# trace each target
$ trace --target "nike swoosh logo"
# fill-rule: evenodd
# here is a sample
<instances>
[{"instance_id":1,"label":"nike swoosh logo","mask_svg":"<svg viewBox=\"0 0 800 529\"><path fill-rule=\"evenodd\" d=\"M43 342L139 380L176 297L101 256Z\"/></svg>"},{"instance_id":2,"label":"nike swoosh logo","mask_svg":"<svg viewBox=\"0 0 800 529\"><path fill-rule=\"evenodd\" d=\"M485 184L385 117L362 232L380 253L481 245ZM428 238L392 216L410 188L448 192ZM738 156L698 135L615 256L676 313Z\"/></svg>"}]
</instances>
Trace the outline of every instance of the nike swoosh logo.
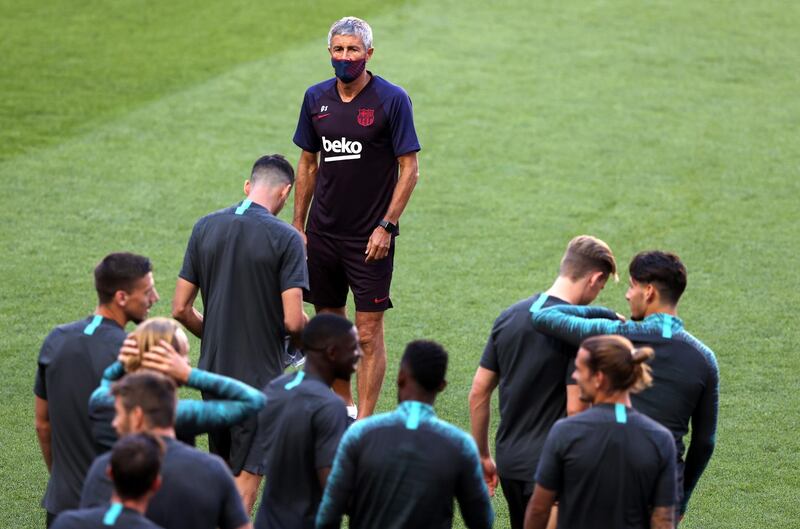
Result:
<instances>
[{"instance_id":1,"label":"nike swoosh logo","mask_svg":"<svg viewBox=\"0 0 800 529\"><path fill-rule=\"evenodd\" d=\"M316 117L317 119L321 119L329 116L330 114L331 113L328 113L324 114L318 114Z\"/></svg>"},{"instance_id":2,"label":"nike swoosh logo","mask_svg":"<svg viewBox=\"0 0 800 529\"><path fill-rule=\"evenodd\" d=\"M383 298L374 298L373 302L376 304L377 304L381 303L385 301L390 297L388 296L387 296Z\"/></svg>"}]
</instances>

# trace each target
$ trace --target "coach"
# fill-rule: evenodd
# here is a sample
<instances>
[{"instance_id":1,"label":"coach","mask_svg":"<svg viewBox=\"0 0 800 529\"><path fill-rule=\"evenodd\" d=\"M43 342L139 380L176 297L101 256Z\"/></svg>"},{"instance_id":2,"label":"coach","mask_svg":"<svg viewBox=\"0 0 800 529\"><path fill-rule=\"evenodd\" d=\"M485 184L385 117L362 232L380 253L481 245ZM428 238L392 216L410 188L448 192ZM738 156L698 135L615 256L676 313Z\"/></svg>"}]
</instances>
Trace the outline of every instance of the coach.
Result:
<instances>
[{"instance_id":1,"label":"coach","mask_svg":"<svg viewBox=\"0 0 800 529\"><path fill-rule=\"evenodd\" d=\"M344 316L348 289L352 289L356 311L356 323L364 355L357 372L360 417L371 415L377 402L386 367L383 312L391 307L390 286L393 268L394 239L398 232L398 222L418 179L417 153L420 149L414 126L411 102L405 91L366 70L366 65L373 53L371 27L364 21L350 16L333 23L328 36L328 49L336 77L308 88L305 94L293 142L303 150L298 165L293 224L307 239L310 292L306 300L314 304L317 312L331 312ZM339 380L333 387L352 406L353 401L349 383Z\"/></svg>"}]
</instances>

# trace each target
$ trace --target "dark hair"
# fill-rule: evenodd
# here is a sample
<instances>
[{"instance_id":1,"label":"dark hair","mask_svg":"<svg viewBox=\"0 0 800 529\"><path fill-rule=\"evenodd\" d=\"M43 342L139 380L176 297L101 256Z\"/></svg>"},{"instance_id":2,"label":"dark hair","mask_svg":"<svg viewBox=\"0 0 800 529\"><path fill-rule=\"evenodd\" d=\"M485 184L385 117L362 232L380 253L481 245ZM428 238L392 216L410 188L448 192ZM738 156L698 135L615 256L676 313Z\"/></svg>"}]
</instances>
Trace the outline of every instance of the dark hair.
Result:
<instances>
[{"instance_id":1,"label":"dark hair","mask_svg":"<svg viewBox=\"0 0 800 529\"><path fill-rule=\"evenodd\" d=\"M163 455L165 450L163 442L151 434L145 433L139 433L122 437L115 443L111 453L110 464L114 489L121 500L140 498L146 494L159 474Z\"/></svg>"},{"instance_id":2,"label":"dark hair","mask_svg":"<svg viewBox=\"0 0 800 529\"><path fill-rule=\"evenodd\" d=\"M304 328L301 337L303 349L314 351L323 351L329 347L335 345L345 337L348 336L353 328L353 323L341 316L329 313L321 313L312 318Z\"/></svg>"},{"instance_id":3,"label":"dark hair","mask_svg":"<svg viewBox=\"0 0 800 529\"><path fill-rule=\"evenodd\" d=\"M436 391L445 379L448 362L448 353L439 343L427 340L416 340L411 342L406 347L401 362L410 371L413 378L421 387L428 391Z\"/></svg>"},{"instance_id":4,"label":"dark hair","mask_svg":"<svg viewBox=\"0 0 800 529\"><path fill-rule=\"evenodd\" d=\"M580 235L572 239L569 243L560 264L559 274L574 280L580 279L591 273L598 271L602 272L617 279L617 267L615 258L609 246L603 241L595 237L587 235Z\"/></svg>"},{"instance_id":5,"label":"dark hair","mask_svg":"<svg viewBox=\"0 0 800 529\"><path fill-rule=\"evenodd\" d=\"M634 257L629 266L629 274L636 282L653 284L664 301L673 305L677 304L687 285L687 271L677 254L658 251L643 251Z\"/></svg>"},{"instance_id":6,"label":"dark hair","mask_svg":"<svg viewBox=\"0 0 800 529\"><path fill-rule=\"evenodd\" d=\"M113 298L115 293L120 290L130 292L137 281L153 270L150 260L146 257L126 252L108 254L94 269L95 286L100 303L109 303Z\"/></svg>"},{"instance_id":7,"label":"dark hair","mask_svg":"<svg viewBox=\"0 0 800 529\"><path fill-rule=\"evenodd\" d=\"M654 350L649 347L634 348L632 343L626 338L616 335L603 335L591 337L582 342L581 347L589 353L588 367L593 372L603 372L610 382L610 390L615 391L629 390L635 393L648 387L652 384L651 369L644 362L654 357Z\"/></svg>"},{"instance_id":8,"label":"dark hair","mask_svg":"<svg viewBox=\"0 0 800 529\"><path fill-rule=\"evenodd\" d=\"M159 373L149 372L138 372L126 375L120 380L112 385L111 392L114 397L120 398L123 406L128 413L136 407L141 408L149 426L155 428L166 428L174 426L176 410L176 387L173 380Z\"/></svg>"},{"instance_id":9,"label":"dark hair","mask_svg":"<svg viewBox=\"0 0 800 529\"><path fill-rule=\"evenodd\" d=\"M253 166L250 180L252 184L260 183L262 182L272 186L279 185L294 184L294 170L290 163L280 154L264 155L256 161Z\"/></svg>"}]
</instances>

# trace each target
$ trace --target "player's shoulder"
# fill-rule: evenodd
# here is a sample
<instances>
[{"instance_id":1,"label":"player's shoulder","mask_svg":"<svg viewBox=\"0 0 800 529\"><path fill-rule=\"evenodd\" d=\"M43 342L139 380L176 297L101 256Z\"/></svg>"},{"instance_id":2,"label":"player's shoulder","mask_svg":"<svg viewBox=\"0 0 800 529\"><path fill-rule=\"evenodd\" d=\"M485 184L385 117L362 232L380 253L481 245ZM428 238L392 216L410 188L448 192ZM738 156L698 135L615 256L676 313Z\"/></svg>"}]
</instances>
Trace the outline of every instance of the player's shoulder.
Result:
<instances>
[{"instance_id":1,"label":"player's shoulder","mask_svg":"<svg viewBox=\"0 0 800 529\"><path fill-rule=\"evenodd\" d=\"M673 335L673 339L681 341L699 353L705 360L711 370L715 372L719 370L715 353L701 341L684 329L683 329Z\"/></svg>"},{"instance_id":2,"label":"player's shoulder","mask_svg":"<svg viewBox=\"0 0 800 529\"><path fill-rule=\"evenodd\" d=\"M309 99L313 101L317 100L324 96L326 93L330 93L336 87L336 77L330 78L310 86L306 90L305 95L306 99Z\"/></svg>"},{"instance_id":3,"label":"player's shoulder","mask_svg":"<svg viewBox=\"0 0 800 529\"><path fill-rule=\"evenodd\" d=\"M404 88L389 81L377 75L373 75L372 88L382 99L408 98L408 94Z\"/></svg>"},{"instance_id":4,"label":"player's shoulder","mask_svg":"<svg viewBox=\"0 0 800 529\"><path fill-rule=\"evenodd\" d=\"M99 520L107 509L107 506L98 507L83 509L73 509L64 511L59 514L54 522L51 526L54 529L69 529L83 527L88 523L95 520Z\"/></svg>"},{"instance_id":5,"label":"player's shoulder","mask_svg":"<svg viewBox=\"0 0 800 529\"><path fill-rule=\"evenodd\" d=\"M348 428L345 434L348 443L356 443L367 437L373 432L387 428L403 426L404 422L398 413L394 412L388 412L377 414L355 422Z\"/></svg>"},{"instance_id":6,"label":"player's shoulder","mask_svg":"<svg viewBox=\"0 0 800 529\"><path fill-rule=\"evenodd\" d=\"M446 441L451 443L463 453L473 454L473 452L477 453L477 449L473 438L468 434L456 426L438 417L432 417L430 420L425 422L423 427L429 428L440 436Z\"/></svg>"}]
</instances>

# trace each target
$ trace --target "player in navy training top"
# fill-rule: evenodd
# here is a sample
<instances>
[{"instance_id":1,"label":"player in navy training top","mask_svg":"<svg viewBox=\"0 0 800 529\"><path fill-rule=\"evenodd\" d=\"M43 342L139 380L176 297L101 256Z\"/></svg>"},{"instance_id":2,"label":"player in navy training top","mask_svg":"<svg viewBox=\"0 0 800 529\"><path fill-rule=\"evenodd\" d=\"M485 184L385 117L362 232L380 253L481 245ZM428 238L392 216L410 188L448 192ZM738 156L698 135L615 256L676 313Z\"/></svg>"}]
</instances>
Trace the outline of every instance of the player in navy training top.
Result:
<instances>
[{"instance_id":1,"label":"player in navy training top","mask_svg":"<svg viewBox=\"0 0 800 529\"><path fill-rule=\"evenodd\" d=\"M417 153L420 149L414 126L411 101L403 89L366 70L366 64L373 54L371 29L367 23L354 17L345 17L332 25L328 38L329 50L336 77L310 87L305 94L293 142L303 150L298 164L293 225L306 236L310 287L306 300L314 304L317 311L336 312L344 317L348 288L353 291L356 313L356 322L365 355L357 371L359 418L371 415L377 401L385 372L386 360L382 312L392 307L390 288L393 267L394 239L398 232L398 222L416 183L418 174ZM338 381L333 387L352 407L353 401L349 383Z\"/></svg>"},{"instance_id":2,"label":"player in navy training top","mask_svg":"<svg viewBox=\"0 0 800 529\"><path fill-rule=\"evenodd\" d=\"M331 385L336 378L348 380L354 371L361 354L356 330L351 322L335 314L320 314L311 320L303 331L302 342L306 360L304 370L279 377L265 388L269 404L261 413L261 423L270 425L269 434L262 447L261 454L264 459L266 482L255 525L258 529L313 528L319 503L339 443L348 423L345 405L341 398L331 391Z\"/></svg>"},{"instance_id":3,"label":"player in navy training top","mask_svg":"<svg viewBox=\"0 0 800 529\"><path fill-rule=\"evenodd\" d=\"M138 322L145 319L151 306L159 299L154 285L150 260L145 257L128 253L113 253L105 257L95 268L94 273L98 302L94 315L72 323L56 327L45 339L40 351L34 389L35 397L35 418L37 435L50 476L42 503L47 513L47 525L61 511L78 507L83 479L96 454L88 411L89 396L99 383L104 369L114 361L126 334L124 328L128 321Z\"/></svg>"},{"instance_id":4,"label":"player in navy training top","mask_svg":"<svg viewBox=\"0 0 800 529\"><path fill-rule=\"evenodd\" d=\"M144 516L151 498L160 487L161 481L159 473L164 450L163 443L157 438L149 434L142 433L125 436L113 446L108 470L113 483L112 505L62 512L53 523L52 529L103 529L110 527L121 529L160 529L160 527Z\"/></svg>"},{"instance_id":5,"label":"player in navy training top","mask_svg":"<svg viewBox=\"0 0 800 529\"><path fill-rule=\"evenodd\" d=\"M499 477L509 509L509 518L513 529L522 529L525 511L534 486L534 477L540 454L547 435L554 423L568 413L576 413L588 406L580 401L578 389L572 377L577 348L536 330L530 322L530 306L544 307L565 303L588 304L601 292L610 275L617 279L615 258L607 244L594 237L584 235L573 238L569 243L560 264L559 275L549 290L516 303L504 311L495 321L475 375L469 397L472 433L478 447L485 479L493 495ZM497 464L493 461L489 447L489 428L492 391L499 385L500 422L495 443Z\"/></svg>"},{"instance_id":6,"label":"player in navy training top","mask_svg":"<svg viewBox=\"0 0 800 529\"><path fill-rule=\"evenodd\" d=\"M348 513L350 529L451 528L454 510L453 499L457 500L466 526L471 529L492 527L494 514L482 474L475 444L471 437L457 428L436 417L433 406L436 396L446 385L447 352L436 342L418 340L409 343L403 355L397 381L399 406L394 412L377 415L357 422L348 429L338 449L316 520L316 527L322 529L339 528L343 514Z\"/></svg>"},{"instance_id":7,"label":"player in navy training top","mask_svg":"<svg viewBox=\"0 0 800 529\"><path fill-rule=\"evenodd\" d=\"M268 155L257 159L243 189L248 197L237 205L209 214L197 221L190 237L173 299L173 316L202 341L198 368L234 378L259 389L284 372L285 335L298 338L307 318L303 310L302 291L309 286L303 239L292 226L277 218L291 190L294 178L294 168L280 155ZM256 469L246 466L251 451L260 443L259 436L265 433L254 416L234 426L209 432L209 450L227 461L236 477L236 482L249 513L255 502L261 478ZM202 295L204 313L200 314L193 305L198 292ZM214 399L213 395L203 394L203 399Z\"/></svg>"},{"instance_id":8,"label":"player in navy training top","mask_svg":"<svg viewBox=\"0 0 800 529\"><path fill-rule=\"evenodd\" d=\"M176 440L174 428L176 393L174 382L161 374L149 372L139 372L127 375L112 386L115 402L116 416L113 423L120 437L133 433L147 432L162 439L166 447L161 468L162 484L148 505L146 512L148 518L166 529L248 529L252 527L228 467L221 458L195 449ZM106 471L112 453L107 452L96 459L87 474L81 497L81 508L106 506L112 497L112 483Z\"/></svg>"},{"instance_id":9,"label":"player in navy training top","mask_svg":"<svg viewBox=\"0 0 800 529\"><path fill-rule=\"evenodd\" d=\"M594 404L589 410L557 422L548 435L536 473L536 487L526 512L525 529L545 529L554 501L558 498L558 529L672 529L676 499L676 463L674 443L670 431L632 408L630 395L651 385L650 368L643 363L654 355L651 347L635 349L630 341L620 336L597 336L583 342L577 356L574 376L583 399Z\"/></svg>"},{"instance_id":10,"label":"player in navy training top","mask_svg":"<svg viewBox=\"0 0 800 529\"><path fill-rule=\"evenodd\" d=\"M532 313L534 325L539 330L575 344L590 336L604 334L619 334L627 337L637 344L646 344L655 348L656 356L652 362L654 385L632 397L636 408L669 429L675 438L678 473L678 499L679 517L685 513L691 494L712 455L716 439L719 391L719 369L713 352L685 330L682 320L677 317L677 303L686 286L686 269L676 255L657 251L639 253L629 265L630 287L626 295L630 306L632 322L619 321L614 311L600 307L556 306ZM684 462L684 439L691 420L691 438Z\"/></svg>"}]
</instances>

